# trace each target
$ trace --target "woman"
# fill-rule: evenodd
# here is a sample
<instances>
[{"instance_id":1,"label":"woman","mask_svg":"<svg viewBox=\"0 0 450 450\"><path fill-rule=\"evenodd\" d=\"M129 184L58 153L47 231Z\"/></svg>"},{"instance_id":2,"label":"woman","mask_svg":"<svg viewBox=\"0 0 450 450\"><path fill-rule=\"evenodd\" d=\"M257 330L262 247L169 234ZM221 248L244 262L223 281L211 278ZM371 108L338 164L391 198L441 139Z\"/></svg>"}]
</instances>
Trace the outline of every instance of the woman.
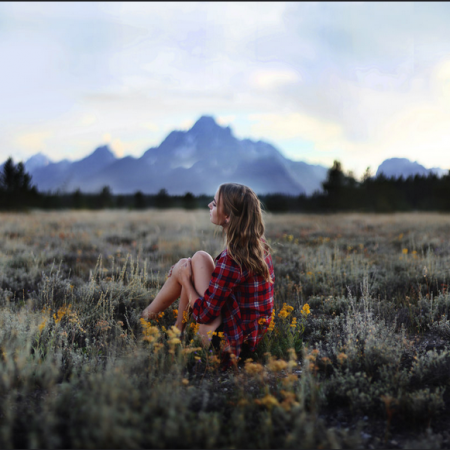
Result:
<instances>
[{"instance_id":1,"label":"woman","mask_svg":"<svg viewBox=\"0 0 450 450\"><path fill-rule=\"evenodd\" d=\"M274 275L270 248L264 239L264 227L259 199L249 187L235 183L228 183L220 186L213 200L209 205L211 223L222 226L226 236L226 248L214 261L209 254L203 251L197 252L192 258L182 259L172 267L167 280L151 304L143 311L142 316L147 319L153 318L180 297L176 326L182 331L184 326L183 321L183 313L188 307L192 308L192 316L200 325L199 330L203 343L207 345L209 341L208 337L214 331L223 331L225 344L221 351L238 357L244 342L250 351L254 351L270 324L273 307Z\"/></svg>"}]
</instances>

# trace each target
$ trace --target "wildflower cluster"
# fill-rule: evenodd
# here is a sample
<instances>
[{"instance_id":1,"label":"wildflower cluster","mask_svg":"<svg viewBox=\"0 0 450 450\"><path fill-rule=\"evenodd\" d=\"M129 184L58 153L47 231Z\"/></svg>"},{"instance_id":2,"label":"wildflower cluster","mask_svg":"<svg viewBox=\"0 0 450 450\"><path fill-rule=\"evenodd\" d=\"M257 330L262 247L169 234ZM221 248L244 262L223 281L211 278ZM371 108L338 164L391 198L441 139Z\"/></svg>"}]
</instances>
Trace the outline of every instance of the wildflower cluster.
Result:
<instances>
[{"instance_id":1,"label":"wildflower cluster","mask_svg":"<svg viewBox=\"0 0 450 450\"><path fill-rule=\"evenodd\" d=\"M142 329L143 335L143 336L142 340L150 343L154 343L155 342L159 339L160 335L160 331L158 327L156 326L152 326L152 324L144 319L145 318L141 318L140 321Z\"/></svg>"},{"instance_id":2,"label":"wildflower cluster","mask_svg":"<svg viewBox=\"0 0 450 450\"><path fill-rule=\"evenodd\" d=\"M282 308L277 316L283 319L289 316L294 309L293 307L284 303Z\"/></svg>"},{"instance_id":3,"label":"wildflower cluster","mask_svg":"<svg viewBox=\"0 0 450 450\"><path fill-rule=\"evenodd\" d=\"M81 321L79 316L77 312L72 309L72 305L71 304L65 305L59 308L57 312L53 314L53 317L55 324L59 324L65 317L68 323L74 325L81 333L85 333L86 331L81 325ZM43 329L45 325L41 324ZM42 332L41 328L40 329Z\"/></svg>"}]
</instances>

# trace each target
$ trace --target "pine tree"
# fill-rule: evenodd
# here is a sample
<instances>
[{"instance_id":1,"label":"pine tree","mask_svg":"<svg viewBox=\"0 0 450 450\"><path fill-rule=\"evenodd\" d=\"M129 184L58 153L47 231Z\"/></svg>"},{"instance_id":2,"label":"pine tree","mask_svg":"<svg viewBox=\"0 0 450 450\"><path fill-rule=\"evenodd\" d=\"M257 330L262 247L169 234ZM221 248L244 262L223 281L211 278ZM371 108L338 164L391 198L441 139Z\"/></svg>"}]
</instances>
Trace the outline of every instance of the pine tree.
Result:
<instances>
[{"instance_id":1,"label":"pine tree","mask_svg":"<svg viewBox=\"0 0 450 450\"><path fill-rule=\"evenodd\" d=\"M31 185L31 181L32 177L25 171L25 167L21 161L16 166L11 156L5 163L2 171L0 174L0 208L5 209L21 209L32 206L36 206L38 201L39 195L36 189L36 187Z\"/></svg>"}]
</instances>

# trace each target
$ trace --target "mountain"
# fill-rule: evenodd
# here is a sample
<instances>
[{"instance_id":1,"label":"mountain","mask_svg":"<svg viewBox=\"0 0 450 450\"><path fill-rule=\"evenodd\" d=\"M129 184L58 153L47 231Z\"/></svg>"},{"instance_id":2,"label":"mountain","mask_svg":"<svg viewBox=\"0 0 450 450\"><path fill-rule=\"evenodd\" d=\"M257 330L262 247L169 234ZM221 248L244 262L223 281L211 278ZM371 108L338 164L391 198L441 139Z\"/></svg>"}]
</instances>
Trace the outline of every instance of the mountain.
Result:
<instances>
[{"instance_id":1,"label":"mountain","mask_svg":"<svg viewBox=\"0 0 450 450\"><path fill-rule=\"evenodd\" d=\"M60 190L70 192L80 188L82 191L84 184L90 182L90 178L95 176L100 170L109 165L117 159L108 146L101 146L94 150L92 154L78 161L72 162L65 160L59 162L47 164L30 171L33 183L41 191Z\"/></svg>"},{"instance_id":2,"label":"mountain","mask_svg":"<svg viewBox=\"0 0 450 450\"><path fill-rule=\"evenodd\" d=\"M259 194L274 193L283 193L297 195L302 193L309 194L321 189L321 183L326 177L328 168L287 159L273 145L260 140L238 139L234 136L230 127L219 126L212 116L201 116L189 131L171 131L159 146L150 148L139 158L130 157L117 158L107 146L99 147L89 156L79 161L71 162L66 160L55 163L41 164L30 170L34 182L40 191L59 190L71 192L78 188L84 192L99 192L103 186L108 185L114 193L130 194L139 190L145 193L155 193L164 188L172 195L180 195L189 191L196 195L201 194L214 194L219 184L227 182L235 182L248 185Z\"/></svg>"},{"instance_id":3,"label":"mountain","mask_svg":"<svg viewBox=\"0 0 450 450\"><path fill-rule=\"evenodd\" d=\"M383 174L388 178L393 177L398 178L402 175L404 179L405 178L416 175L427 176L431 173L435 173L436 175L441 176L445 175L448 171L440 168L435 168L427 169L422 165L417 162L413 162L406 158L390 158L383 161L378 168L376 175Z\"/></svg>"},{"instance_id":4,"label":"mountain","mask_svg":"<svg viewBox=\"0 0 450 450\"><path fill-rule=\"evenodd\" d=\"M28 159L24 164L26 171L31 172L32 172L41 167L45 167L53 162L45 155L41 153L38 153Z\"/></svg>"}]
</instances>

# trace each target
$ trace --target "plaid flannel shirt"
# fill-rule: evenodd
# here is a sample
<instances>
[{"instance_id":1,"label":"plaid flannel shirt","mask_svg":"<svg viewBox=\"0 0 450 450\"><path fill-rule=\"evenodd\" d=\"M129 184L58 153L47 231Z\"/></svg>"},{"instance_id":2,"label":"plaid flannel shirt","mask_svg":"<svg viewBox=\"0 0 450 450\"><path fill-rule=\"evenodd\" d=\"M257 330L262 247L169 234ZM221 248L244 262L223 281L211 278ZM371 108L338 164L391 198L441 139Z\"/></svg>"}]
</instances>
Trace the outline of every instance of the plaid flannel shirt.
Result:
<instances>
[{"instance_id":1,"label":"plaid flannel shirt","mask_svg":"<svg viewBox=\"0 0 450 450\"><path fill-rule=\"evenodd\" d=\"M246 342L253 352L267 330L270 323L273 306L274 283L270 283L261 276L252 274L244 269L241 274L239 266L228 254L227 249L215 258L216 265L209 286L203 296L196 300L193 307L193 318L199 323L207 324L221 314L224 334L226 344L223 351L232 353L238 358L242 343ZM269 254L265 259L273 281L275 280L271 255Z\"/></svg>"}]
</instances>

